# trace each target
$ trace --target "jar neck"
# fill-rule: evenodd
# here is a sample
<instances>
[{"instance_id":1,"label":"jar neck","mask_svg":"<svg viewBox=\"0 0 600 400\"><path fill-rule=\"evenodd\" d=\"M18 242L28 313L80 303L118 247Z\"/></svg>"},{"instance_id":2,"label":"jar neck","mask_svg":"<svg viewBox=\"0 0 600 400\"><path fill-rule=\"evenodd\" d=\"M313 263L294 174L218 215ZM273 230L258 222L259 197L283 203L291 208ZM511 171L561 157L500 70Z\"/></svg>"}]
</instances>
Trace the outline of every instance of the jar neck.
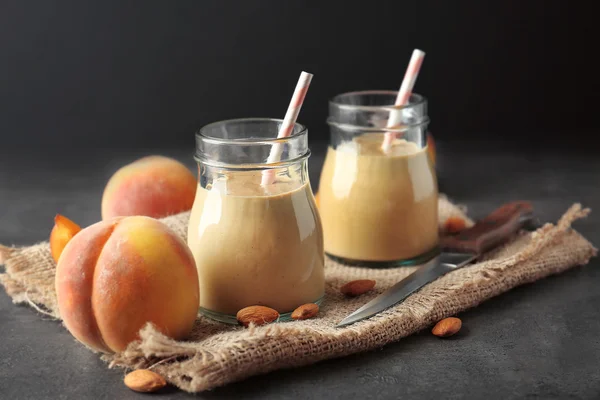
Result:
<instances>
[{"instance_id":1,"label":"jar neck","mask_svg":"<svg viewBox=\"0 0 600 400\"><path fill-rule=\"evenodd\" d=\"M329 123L330 129L330 147L336 148L345 143L350 143L355 141L360 137L367 135L371 137L372 141L380 140L383 143L385 135L391 133L398 140L405 140L416 144L421 149L426 147L427 143L427 123L423 123L412 127L400 130L390 129L373 129L363 128L355 126L341 125L333 123Z\"/></svg>"},{"instance_id":2,"label":"jar neck","mask_svg":"<svg viewBox=\"0 0 600 400\"><path fill-rule=\"evenodd\" d=\"M216 190L223 194L245 196L253 196L274 195L288 192L299 188L305 185L309 182L308 168L308 155L299 160L276 167L270 166L266 167L246 168L228 168L217 166L202 162L198 162L198 183L200 187L209 190ZM266 185L262 183L262 178L264 173L271 173L274 177L271 182Z\"/></svg>"}]
</instances>

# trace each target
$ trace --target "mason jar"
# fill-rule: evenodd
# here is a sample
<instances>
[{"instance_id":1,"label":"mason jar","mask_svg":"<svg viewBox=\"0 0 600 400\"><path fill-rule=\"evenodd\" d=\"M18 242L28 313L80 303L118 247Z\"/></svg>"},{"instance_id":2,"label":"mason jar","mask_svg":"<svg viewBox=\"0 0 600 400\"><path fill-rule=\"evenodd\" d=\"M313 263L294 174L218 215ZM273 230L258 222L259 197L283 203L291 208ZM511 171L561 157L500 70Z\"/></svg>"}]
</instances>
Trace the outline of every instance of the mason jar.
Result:
<instances>
[{"instance_id":1,"label":"mason jar","mask_svg":"<svg viewBox=\"0 0 600 400\"><path fill-rule=\"evenodd\" d=\"M257 118L221 121L204 126L196 135L196 160L198 164L198 187L189 222L187 241L196 261L200 287L200 311L206 316L226 323L237 323L236 314L242 308L259 305L271 307L280 313L280 320L287 320L294 309L306 303L320 303L324 293L324 260L322 227L308 176L307 162L310 154L306 127L295 123L292 135L276 139L282 120Z\"/></svg>"},{"instance_id":2,"label":"mason jar","mask_svg":"<svg viewBox=\"0 0 600 400\"><path fill-rule=\"evenodd\" d=\"M438 189L435 168L427 150L427 128L429 121L427 113L427 99L414 93L406 106L394 106L397 91L361 91L336 95L329 103L330 142L321 175L318 196L319 208L324 228L324 247L327 255L340 262L370 266L395 266L420 264L438 254Z\"/></svg>"}]
</instances>

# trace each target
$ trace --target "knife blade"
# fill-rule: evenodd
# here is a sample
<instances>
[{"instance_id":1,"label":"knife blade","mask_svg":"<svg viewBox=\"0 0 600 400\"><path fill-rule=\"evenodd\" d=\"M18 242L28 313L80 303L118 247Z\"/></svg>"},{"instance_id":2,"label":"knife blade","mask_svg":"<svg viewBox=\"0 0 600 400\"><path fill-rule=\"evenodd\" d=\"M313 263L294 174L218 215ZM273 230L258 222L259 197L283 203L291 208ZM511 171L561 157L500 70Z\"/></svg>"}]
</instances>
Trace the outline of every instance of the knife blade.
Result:
<instances>
[{"instance_id":1,"label":"knife blade","mask_svg":"<svg viewBox=\"0 0 600 400\"><path fill-rule=\"evenodd\" d=\"M484 253L504 243L515 233L523 228L533 229L535 225L533 214L533 209L530 203L525 201L516 201L504 205L476 223L470 228L464 230L456 235L446 236L441 239L441 253L421 266L414 272L385 291L381 294L343 319L336 327L343 327L365 319L377 314L397 304L427 284L448 273L464 266L475 260Z\"/></svg>"}]
</instances>

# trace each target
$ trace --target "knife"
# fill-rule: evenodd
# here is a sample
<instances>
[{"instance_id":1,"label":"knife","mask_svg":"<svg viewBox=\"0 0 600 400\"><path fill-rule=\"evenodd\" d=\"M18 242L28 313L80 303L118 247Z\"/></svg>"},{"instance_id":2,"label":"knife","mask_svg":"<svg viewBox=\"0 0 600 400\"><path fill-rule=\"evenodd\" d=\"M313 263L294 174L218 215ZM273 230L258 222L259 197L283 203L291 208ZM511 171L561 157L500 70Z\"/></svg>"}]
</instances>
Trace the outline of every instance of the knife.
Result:
<instances>
[{"instance_id":1,"label":"knife","mask_svg":"<svg viewBox=\"0 0 600 400\"><path fill-rule=\"evenodd\" d=\"M336 327L342 327L363 320L379 313L397 304L425 285L450 272L460 268L470 263L486 252L506 242L514 233L524 228L532 230L537 227L533 214L533 209L531 203L524 201L516 201L504 205L494 211L486 217L477 222L471 227L464 230L457 234L442 237L440 241L441 253L428 262L424 264L413 273L394 285L372 300L343 319Z\"/></svg>"}]
</instances>

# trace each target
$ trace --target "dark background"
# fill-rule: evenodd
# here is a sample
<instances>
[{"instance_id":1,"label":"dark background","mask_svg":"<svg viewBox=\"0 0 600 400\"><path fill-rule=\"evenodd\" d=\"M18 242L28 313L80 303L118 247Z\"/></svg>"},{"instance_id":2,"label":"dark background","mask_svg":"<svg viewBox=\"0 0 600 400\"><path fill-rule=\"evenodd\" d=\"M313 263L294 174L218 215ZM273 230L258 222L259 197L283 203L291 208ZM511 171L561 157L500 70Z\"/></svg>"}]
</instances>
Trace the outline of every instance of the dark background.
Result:
<instances>
[{"instance_id":1,"label":"dark background","mask_svg":"<svg viewBox=\"0 0 600 400\"><path fill-rule=\"evenodd\" d=\"M387 1L95 1L35 1L13 0L0 2L0 137L4 150L54 147L83 148L142 148L193 147L193 132L205 123L232 117L283 117L301 69L315 75L299 120L308 126L311 139L327 139L327 100L337 93L366 89L398 89L413 48L420 48L427 53L415 90L430 100L431 132L442 141L507 140L515 146L531 144L537 147L590 148L586 140L598 134L596 119L600 64L595 60L599 36L591 1Z\"/></svg>"},{"instance_id":2,"label":"dark background","mask_svg":"<svg viewBox=\"0 0 600 400\"><path fill-rule=\"evenodd\" d=\"M594 208L600 201L600 161L594 139L600 134L597 121L600 80L598 13L593 8L594 1L515 0L321 1L187 1L179 0L97 1L0 0L0 244L27 245L47 240L57 212L85 227L100 220L101 194L110 176L123 165L152 152L176 158L193 169L194 132L205 123L232 117L283 117L301 69L315 74L299 120L309 127L313 154L309 163L311 186L316 190L328 134L325 122L328 99L338 93L366 89L398 89L413 48L427 52L415 90L430 98L431 129L439 149L436 164L441 191L468 208L469 215L478 219L507 201L530 199L541 221L555 222L575 201ZM600 322L599 263L597 257L587 266L513 290L459 315L464 325L456 340L437 340L427 331L372 352L256 377L193 398L321 399L480 398L600 399ZM62 325L44 320L29 307L15 307L0 288L0 399L81 398L144 399L121 384L123 370L111 369L76 341ZM597 247L600 242L600 220L595 209L590 217L577 223L575 227ZM184 393L172 390L159 398L187 398Z\"/></svg>"}]
</instances>

